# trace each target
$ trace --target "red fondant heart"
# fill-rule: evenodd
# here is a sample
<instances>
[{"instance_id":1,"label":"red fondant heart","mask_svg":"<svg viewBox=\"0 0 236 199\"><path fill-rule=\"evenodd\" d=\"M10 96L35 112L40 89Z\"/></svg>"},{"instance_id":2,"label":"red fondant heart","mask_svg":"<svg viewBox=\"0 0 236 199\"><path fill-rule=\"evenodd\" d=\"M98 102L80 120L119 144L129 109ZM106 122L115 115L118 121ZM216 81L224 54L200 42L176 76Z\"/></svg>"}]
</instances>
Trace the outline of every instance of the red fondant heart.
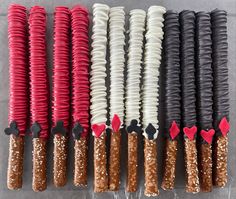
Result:
<instances>
[{"instance_id":1,"label":"red fondant heart","mask_svg":"<svg viewBox=\"0 0 236 199\"><path fill-rule=\"evenodd\" d=\"M187 127L184 127L183 130L184 134L187 136L189 140L193 140L195 135L197 131L197 127L196 126L192 126L191 128Z\"/></svg>"},{"instance_id":2,"label":"red fondant heart","mask_svg":"<svg viewBox=\"0 0 236 199\"><path fill-rule=\"evenodd\" d=\"M227 117L223 117L220 122L219 125L219 129L220 129L223 136L226 136L229 131L230 127L230 125L226 118Z\"/></svg>"},{"instance_id":3,"label":"red fondant heart","mask_svg":"<svg viewBox=\"0 0 236 199\"><path fill-rule=\"evenodd\" d=\"M119 132L121 123L119 116L116 114L114 114L114 116L112 120L112 126L113 132Z\"/></svg>"},{"instance_id":4,"label":"red fondant heart","mask_svg":"<svg viewBox=\"0 0 236 199\"><path fill-rule=\"evenodd\" d=\"M95 137L99 138L104 131L105 131L106 127L106 125L104 124L99 124L101 125L95 124L93 125L91 126L93 127L91 127L95 135Z\"/></svg>"},{"instance_id":5,"label":"red fondant heart","mask_svg":"<svg viewBox=\"0 0 236 199\"><path fill-rule=\"evenodd\" d=\"M171 138L172 138L173 141L177 135L178 135L180 131L178 126L176 122L174 121L173 121L171 126L169 130Z\"/></svg>"},{"instance_id":6,"label":"red fondant heart","mask_svg":"<svg viewBox=\"0 0 236 199\"><path fill-rule=\"evenodd\" d=\"M207 131L203 130L201 130L200 134L205 141L209 144L211 144L213 137L215 133L215 130L213 129L211 129Z\"/></svg>"}]
</instances>

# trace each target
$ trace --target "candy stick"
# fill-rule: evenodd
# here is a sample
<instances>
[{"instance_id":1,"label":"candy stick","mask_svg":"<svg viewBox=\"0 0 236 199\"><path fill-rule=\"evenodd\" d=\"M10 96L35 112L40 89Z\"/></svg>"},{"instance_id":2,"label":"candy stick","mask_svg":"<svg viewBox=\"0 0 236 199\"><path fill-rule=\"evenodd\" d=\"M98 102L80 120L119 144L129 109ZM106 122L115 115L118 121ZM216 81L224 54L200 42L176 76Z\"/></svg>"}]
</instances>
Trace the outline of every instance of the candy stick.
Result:
<instances>
[{"instance_id":1,"label":"candy stick","mask_svg":"<svg viewBox=\"0 0 236 199\"><path fill-rule=\"evenodd\" d=\"M141 67L143 51L143 35L145 28L145 22L146 14L144 10L136 9L130 11L130 17L129 22L130 26L129 39L128 64L127 84L126 95L126 123L128 135L128 156L127 175L127 179L126 190L129 192L133 192L137 191L138 175L137 171L138 165L138 133L141 133L140 122L140 83Z\"/></svg>"},{"instance_id":2,"label":"candy stick","mask_svg":"<svg viewBox=\"0 0 236 199\"><path fill-rule=\"evenodd\" d=\"M31 129L33 140L33 174L32 187L34 191L41 191L45 190L47 186L46 173L46 144L49 133L48 124L48 118L49 106L48 108L49 94L48 89L49 89L47 77L46 52L46 13L44 7L35 6L30 9L29 24L29 37L30 59L30 67L31 101L31 116L32 124Z\"/></svg>"},{"instance_id":3,"label":"candy stick","mask_svg":"<svg viewBox=\"0 0 236 199\"><path fill-rule=\"evenodd\" d=\"M53 86L53 108L52 112L53 118L53 123L52 134L54 134L54 165L53 169L54 179L54 184L57 188L65 185L67 180L66 174L67 146L67 133L69 129L70 107L70 74L69 72L70 68L69 61L70 63L69 46L70 38L69 40L70 32L70 10L66 7L56 7L54 17L54 63Z\"/></svg>"},{"instance_id":4,"label":"candy stick","mask_svg":"<svg viewBox=\"0 0 236 199\"><path fill-rule=\"evenodd\" d=\"M112 126L111 138L110 147L109 170L109 189L115 191L119 189L120 179L120 139L121 135L120 132L120 128L123 124L124 114L124 64L125 60L124 53L125 37L124 33L125 17L124 7L114 7L110 9L109 17L109 32L110 44L109 42L110 50L110 59L111 73L110 80L111 84L110 91L110 119Z\"/></svg>"},{"instance_id":5,"label":"candy stick","mask_svg":"<svg viewBox=\"0 0 236 199\"><path fill-rule=\"evenodd\" d=\"M91 108L90 106L92 116L91 121L94 138L94 192L105 192L108 188L107 162L106 145L106 134L107 108L107 90L105 82L106 72L106 57L107 35L107 30L108 14L110 9L107 5L103 4L93 4L93 33L92 40L93 38L92 47L93 49L91 53L92 57L91 76L90 80L91 86Z\"/></svg>"},{"instance_id":6,"label":"candy stick","mask_svg":"<svg viewBox=\"0 0 236 199\"><path fill-rule=\"evenodd\" d=\"M181 65L182 101L182 112L184 140L185 150L185 156L186 178L186 192L196 193L200 191L198 173L197 156L196 137L197 129L196 125L197 121L196 114L196 96L195 73L195 13L192 11L186 10L181 12L179 16L180 18L181 40Z\"/></svg>"},{"instance_id":7,"label":"candy stick","mask_svg":"<svg viewBox=\"0 0 236 199\"><path fill-rule=\"evenodd\" d=\"M73 66L72 75L73 102L72 100L73 108L73 128L72 130L75 141L74 150L75 148L75 159L74 182L75 186L87 186L87 152L88 150L87 141L89 130L89 107L90 103L89 88L89 70L88 72L89 65L89 54L88 33L89 23L88 10L84 7L79 5L74 7L71 11L72 31L72 44Z\"/></svg>"},{"instance_id":8,"label":"candy stick","mask_svg":"<svg viewBox=\"0 0 236 199\"><path fill-rule=\"evenodd\" d=\"M166 76L165 83L165 119L165 129L167 133L166 147L165 156L164 174L163 178L162 187L164 190L173 189L174 187L176 167L176 162L177 148L178 142L177 137L180 131L179 129L180 125L181 111L181 97L180 92L181 88L180 81L180 61L179 56L180 42L180 38L179 22L178 13L173 11L169 11L165 14L164 29L164 39L163 43L164 49L164 64Z\"/></svg>"},{"instance_id":9,"label":"candy stick","mask_svg":"<svg viewBox=\"0 0 236 199\"><path fill-rule=\"evenodd\" d=\"M162 44L163 34L164 34L162 29L164 20L163 15L166 11L165 7L157 6L152 6L148 9L147 20L147 26L145 50L144 71L143 99L142 109L143 111L143 121L144 133L143 133L145 141L144 148L144 158L145 180L145 187L144 194L147 196L155 196L159 194L158 185L157 162L157 146L156 139L158 135L159 126L158 115L159 89L159 69L161 62Z\"/></svg>"},{"instance_id":10,"label":"candy stick","mask_svg":"<svg viewBox=\"0 0 236 199\"><path fill-rule=\"evenodd\" d=\"M211 45L212 47L211 34L211 29L210 14L203 12L198 12L196 15L196 32L197 54L197 73L197 90L198 88L197 97L197 107L198 121L200 134L199 159L200 185L201 191L206 192L210 192L212 189L212 149L211 145L213 136L215 132L213 128L213 117L212 119L213 111L212 107L213 105L213 94L212 90L213 86L212 67L212 52Z\"/></svg>"},{"instance_id":11,"label":"candy stick","mask_svg":"<svg viewBox=\"0 0 236 199\"><path fill-rule=\"evenodd\" d=\"M26 128L28 115L28 81L27 77L28 73L27 56L27 19L26 8L20 5L13 4L9 7L8 12L8 27L9 49L9 80L10 84L9 99L9 114L8 119L9 123L9 127L5 129L5 134L10 135L9 148L8 168L7 175L7 187L12 190L16 189L20 189L22 186L23 162L24 146L24 137L26 132Z\"/></svg>"},{"instance_id":12,"label":"candy stick","mask_svg":"<svg viewBox=\"0 0 236 199\"><path fill-rule=\"evenodd\" d=\"M213 118L214 128L216 131L215 139L213 145L213 184L219 187L224 187L227 182L227 163L228 143L228 139L227 134L230 128L229 121L229 90L228 79L227 56L228 52L227 51L228 46L227 39L227 14L225 11L217 9L211 12L212 36L212 43L213 75L214 79L213 90L213 103L214 111Z\"/></svg>"}]
</instances>

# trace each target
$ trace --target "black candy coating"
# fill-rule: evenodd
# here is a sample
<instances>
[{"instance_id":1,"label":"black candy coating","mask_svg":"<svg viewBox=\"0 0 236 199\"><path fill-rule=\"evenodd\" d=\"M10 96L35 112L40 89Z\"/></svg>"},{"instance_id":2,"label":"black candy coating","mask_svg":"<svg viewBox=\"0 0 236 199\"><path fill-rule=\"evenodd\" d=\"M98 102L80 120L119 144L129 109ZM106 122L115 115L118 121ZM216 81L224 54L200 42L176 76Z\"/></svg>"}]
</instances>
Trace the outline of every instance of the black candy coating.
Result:
<instances>
[{"instance_id":1,"label":"black candy coating","mask_svg":"<svg viewBox=\"0 0 236 199\"><path fill-rule=\"evenodd\" d=\"M196 53L196 59L197 63L196 67L197 83L197 115L199 130L210 130L213 126L213 82L212 59L212 54L211 25L211 21L210 14L205 12L198 12L196 15L196 46L197 44Z\"/></svg>"},{"instance_id":2,"label":"black candy coating","mask_svg":"<svg viewBox=\"0 0 236 199\"><path fill-rule=\"evenodd\" d=\"M163 52L164 60L163 60L165 75L165 104L165 132L168 132L167 137L169 137L169 128L174 120L180 127L181 113L181 96L180 73L180 33L179 16L177 12L171 11L167 11L163 18L165 18L164 25L164 33L163 48Z\"/></svg>"},{"instance_id":3,"label":"black candy coating","mask_svg":"<svg viewBox=\"0 0 236 199\"><path fill-rule=\"evenodd\" d=\"M179 17L181 34L181 51L180 49L181 57L181 81L182 87L181 91L182 95L182 122L184 127L191 127L195 125L197 121L196 116L196 95L195 72L195 12L193 11L185 10L180 13Z\"/></svg>"},{"instance_id":4,"label":"black candy coating","mask_svg":"<svg viewBox=\"0 0 236 199\"><path fill-rule=\"evenodd\" d=\"M228 73L228 69L227 64L228 58L228 54L227 31L227 15L226 11L216 9L211 12L212 33L212 49L213 71L214 83L213 87L214 105L214 112L213 116L214 120L214 128L219 136L219 129L218 127L219 123L223 117L226 117L229 122L229 96Z\"/></svg>"}]
</instances>

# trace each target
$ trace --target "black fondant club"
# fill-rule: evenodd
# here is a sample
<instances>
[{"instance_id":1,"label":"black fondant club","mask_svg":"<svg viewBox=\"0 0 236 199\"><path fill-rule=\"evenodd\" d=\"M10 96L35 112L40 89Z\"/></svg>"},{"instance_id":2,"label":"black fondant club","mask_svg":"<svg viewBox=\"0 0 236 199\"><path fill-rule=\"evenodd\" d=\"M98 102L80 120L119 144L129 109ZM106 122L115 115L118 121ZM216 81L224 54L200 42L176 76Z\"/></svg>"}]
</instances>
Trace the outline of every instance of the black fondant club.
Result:
<instances>
[{"instance_id":1,"label":"black fondant club","mask_svg":"<svg viewBox=\"0 0 236 199\"><path fill-rule=\"evenodd\" d=\"M81 136L81 135L84 130L80 123L78 122L76 122L72 130L72 132L74 139L79 140Z\"/></svg>"},{"instance_id":2,"label":"black fondant club","mask_svg":"<svg viewBox=\"0 0 236 199\"><path fill-rule=\"evenodd\" d=\"M55 127L52 128L51 132L53 135L57 134L61 134L62 136L66 136L67 130L65 129L63 121L59 120L59 122L58 120L55 126Z\"/></svg>"},{"instance_id":3,"label":"black fondant club","mask_svg":"<svg viewBox=\"0 0 236 199\"><path fill-rule=\"evenodd\" d=\"M138 126L138 121L134 119L135 120L131 120L130 124L127 128L127 132L130 133L134 132L139 133L141 133L141 128L142 127Z\"/></svg>"},{"instance_id":4,"label":"black fondant club","mask_svg":"<svg viewBox=\"0 0 236 199\"><path fill-rule=\"evenodd\" d=\"M19 129L18 129L16 121L12 121L10 124L10 127L6 128L4 131L6 135L12 135L10 134L17 136L19 135Z\"/></svg>"},{"instance_id":5,"label":"black fondant club","mask_svg":"<svg viewBox=\"0 0 236 199\"><path fill-rule=\"evenodd\" d=\"M36 122L31 126L32 137L35 138L39 138L41 130L40 124Z\"/></svg>"}]
</instances>

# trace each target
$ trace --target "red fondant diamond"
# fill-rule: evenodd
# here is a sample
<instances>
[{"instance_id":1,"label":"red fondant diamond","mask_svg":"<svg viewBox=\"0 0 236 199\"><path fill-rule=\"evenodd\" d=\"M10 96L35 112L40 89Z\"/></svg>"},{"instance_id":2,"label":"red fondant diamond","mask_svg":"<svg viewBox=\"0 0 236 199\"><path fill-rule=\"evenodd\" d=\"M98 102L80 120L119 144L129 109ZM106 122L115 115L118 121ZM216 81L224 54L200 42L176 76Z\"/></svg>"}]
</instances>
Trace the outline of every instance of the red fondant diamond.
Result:
<instances>
[{"instance_id":1,"label":"red fondant diamond","mask_svg":"<svg viewBox=\"0 0 236 199\"><path fill-rule=\"evenodd\" d=\"M219 125L219 129L220 129L223 136L226 136L229 131L230 127L230 125L226 118L227 117L223 117L220 122Z\"/></svg>"},{"instance_id":2,"label":"red fondant diamond","mask_svg":"<svg viewBox=\"0 0 236 199\"><path fill-rule=\"evenodd\" d=\"M101 135L105 130L106 129L106 125L104 124L99 125L97 124L93 124L95 125L91 125L93 126L91 127L95 135L95 137L99 138Z\"/></svg>"},{"instance_id":3,"label":"red fondant diamond","mask_svg":"<svg viewBox=\"0 0 236 199\"><path fill-rule=\"evenodd\" d=\"M178 126L176 122L174 121L173 121L171 126L169 130L171 138L174 140L177 135L178 135L180 131Z\"/></svg>"},{"instance_id":4,"label":"red fondant diamond","mask_svg":"<svg viewBox=\"0 0 236 199\"><path fill-rule=\"evenodd\" d=\"M112 126L113 132L119 132L121 123L119 116L116 114L114 114L114 116L112 120Z\"/></svg>"},{"instance_id":5,"label":"red fondant diamond","mask_svg":"<svg viewBox=\"0 0 236 199\"><path fill-rule=\"evenodd\" d=\"M196 126L192 126L191 128L187 127L184 127L183 130L184 134L187 136L189 140L193 140L195 135L197 131L197 127Z\"/></svg>"},{"instance_id":6,"label":"red fondant diamond","mask_svg":"<svg viewBox=\"0 0 236 199\"><path fill-rule=\"evenodd\" d=\"M203 130L201 130L200 134L205 141L209 144L211 144L213 137L215 133L215 130L213 129L211 129L207 131Z\"/></svg>"}]
</instances>

